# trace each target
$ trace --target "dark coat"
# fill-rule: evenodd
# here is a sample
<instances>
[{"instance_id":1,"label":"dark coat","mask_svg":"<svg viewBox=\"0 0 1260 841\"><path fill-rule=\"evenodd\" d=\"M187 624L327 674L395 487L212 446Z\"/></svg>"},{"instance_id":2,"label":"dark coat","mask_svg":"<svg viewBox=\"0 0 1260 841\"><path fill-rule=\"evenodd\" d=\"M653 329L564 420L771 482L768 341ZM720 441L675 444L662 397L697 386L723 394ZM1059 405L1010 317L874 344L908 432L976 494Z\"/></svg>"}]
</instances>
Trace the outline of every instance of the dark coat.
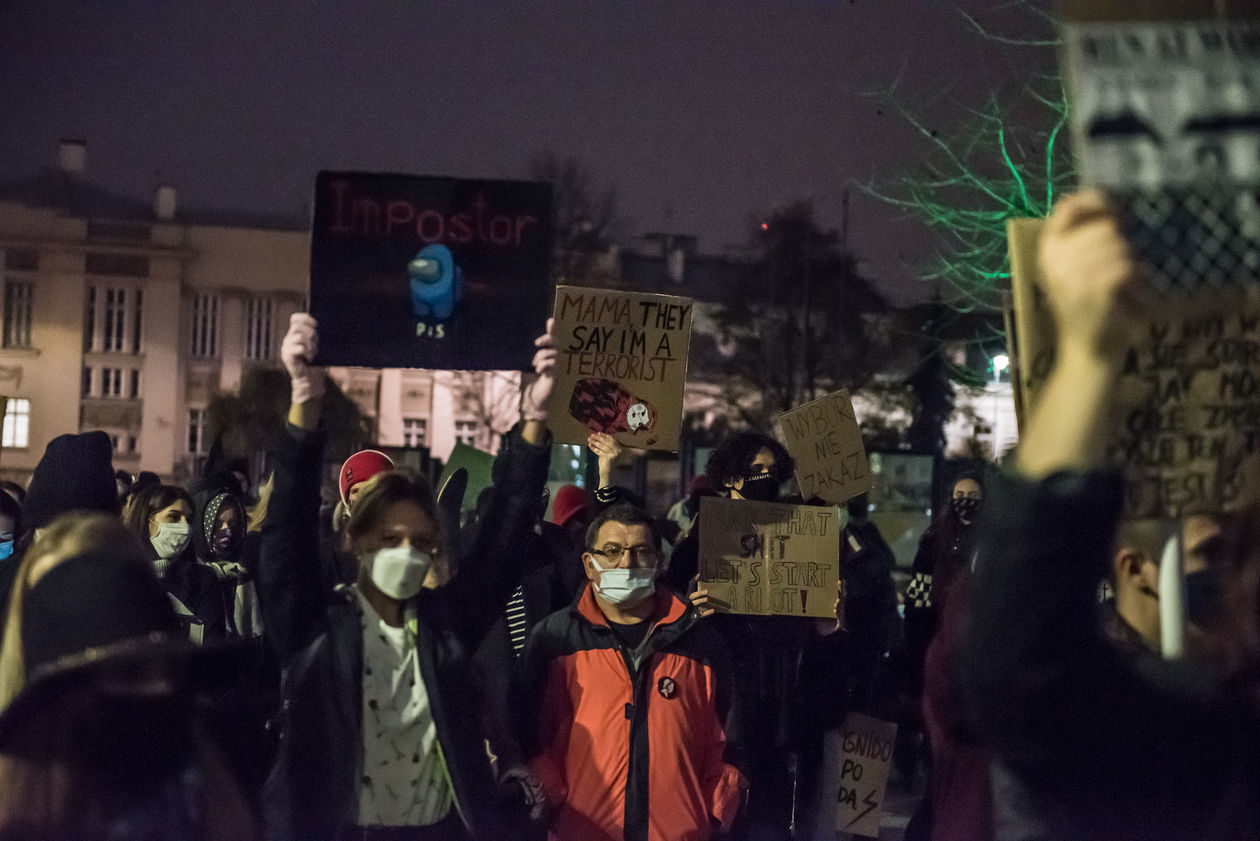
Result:
<instances>
[{"instance_id":1,"label":"dark coat","mask_svg":"<svg viewBox=\"0 0 1260 841\"><path fill-rule=\"evenodd\" d=\"M1231 839L1260 838L1260 725L1250 698L1189 665L1162 661L1114 644L1107 636L1097 600L1097 587L1107 568L1122 498L1122 485L1117 476L1058 474L1036 484L1005 479L995 490L984 524L963 651L963 687L978 733L1036 797L1057 807L1055 816L1069 824L1057 837L1101 839Z\"/></svg>"},{"instance_id":2,"label":"dark coat","mask_svg":"<svg viewBox=\"0 0 1260 841\"><path fill-rule=\"evenodd\" d=\"M319 473L322 462L322 437L291 428L278 445L274 489L264 530L259 580L268 636L284 668L281 751L267 784L266 805L269 838L298 841L335 840L354 819L362 765L362 640L354 593L349 588L327 589L319 558ZM550 447L533 447L512 436L497 459L490 515L501 527L484 530L459 564L459 575L443 588L422 591L416 598L418 660L437 730L438 741L453 787L457 810L474 837L496 838L508 830L487 757L468 657L502 607L518 579L516 545L530 528L547 469Z\"/></svg>"}]
</instances>

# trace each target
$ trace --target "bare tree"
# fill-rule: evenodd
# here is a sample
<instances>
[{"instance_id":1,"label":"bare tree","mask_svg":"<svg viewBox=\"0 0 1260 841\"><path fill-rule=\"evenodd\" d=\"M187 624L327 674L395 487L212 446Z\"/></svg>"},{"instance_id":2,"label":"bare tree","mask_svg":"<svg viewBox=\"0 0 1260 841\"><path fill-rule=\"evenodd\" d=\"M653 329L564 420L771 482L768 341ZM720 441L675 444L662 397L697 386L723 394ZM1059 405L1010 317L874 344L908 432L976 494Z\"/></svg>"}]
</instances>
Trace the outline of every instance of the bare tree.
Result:
<instances>
[{"instance_id":1,"label":"bare tree","mask_svg":"<svg viewBox=\"0 0 1260 841\"><path fill-rule=\"evenodd\" d=\"M615 190L610 186L599 186L590 171L579 159L572 155L562 158L551 152L542 152L535 156L530 165L530 176L533 180L549 182L553 189L555 248L553 259L553 275L557 283L581 285L590 281L597 272L600 255L605 254L613 243L615 230L618 221Z\"/></svg>"}]
</instances>

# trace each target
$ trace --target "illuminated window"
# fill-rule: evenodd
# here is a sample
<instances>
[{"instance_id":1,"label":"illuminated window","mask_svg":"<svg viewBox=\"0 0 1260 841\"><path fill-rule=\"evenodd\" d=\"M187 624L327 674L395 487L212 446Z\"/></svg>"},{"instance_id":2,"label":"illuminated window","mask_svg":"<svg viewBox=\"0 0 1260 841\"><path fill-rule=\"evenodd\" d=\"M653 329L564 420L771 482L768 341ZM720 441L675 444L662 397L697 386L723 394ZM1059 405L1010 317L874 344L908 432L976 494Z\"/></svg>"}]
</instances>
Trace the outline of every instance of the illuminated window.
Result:
<instances>
[{"instance_id":1,"label":"illuminated window","mask_svg":"<svg viewBox=\"0 0 1260 841\"><path fill-rule=\"evenodd\" d=\"M32 307L34 282L8 279L4 286L4 303L3 346L7 348L29 347L31 343Z\"/></svg>"},{"instance_id":2,"label":"illuminated window","mask_svg":"<svg viewBox=\"0 0 1260 841\"><path fill-rule=\"evenodd\" d=\"M420 447L426 445L427 433L427 419L421 418L403 418L403 432L404 446L411 447Z\"/></svg>"},{"instance_id":3,"label":"illuminated window","mask_svg":"<svg viewBox=\"0 0 1260 841\"><path fill-rule=\"evenodd\" d=\"M9 398L7 402L4 415L2 436L0 443L3 447L15 447L20 448L28 446L29 438L30 412L30 403L29 399Z\"/></svg>"},{"instance_id":4,"label":"illuminated window","mask_svg":"<svg viewBox=\"0 0 1260 841\"><path fill-rule=\"evenodd\" d=\"M218 296L212 293L200 292L193 295L190 352L193 357L218 357Z\"/></svg>"},{"instance_id":5,"label":"illuminated window","mask_svg":"<svg viewBox=\"0 0 1260 841\"><path fill-rule=\"evenodd\" d=\"M249 299L247 307L245 358L253 360L269 360L272 354L273 303L269 297L261 296Z\"/></svg>"}]
</instances>

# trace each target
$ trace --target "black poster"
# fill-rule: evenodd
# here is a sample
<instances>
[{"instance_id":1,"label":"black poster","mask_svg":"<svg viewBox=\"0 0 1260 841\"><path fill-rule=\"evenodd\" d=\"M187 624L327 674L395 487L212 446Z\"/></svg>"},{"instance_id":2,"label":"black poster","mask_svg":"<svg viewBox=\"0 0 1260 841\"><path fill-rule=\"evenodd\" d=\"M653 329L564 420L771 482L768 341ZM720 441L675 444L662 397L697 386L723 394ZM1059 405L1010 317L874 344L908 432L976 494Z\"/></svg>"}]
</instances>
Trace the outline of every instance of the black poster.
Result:
<instances>
[{"instance_id":1,"label":"black poster","mask_svg":"<svg viewBox=\"0 0 1260 841\"><path fill-rule=\"evenodd\" d=\"M534 352L532 339L543 331L552 296L549 272L551 249L551 186L544 183L460 179L389 174L323 171L317 175L311 243L310 311L320 324L319 364L483 370L528 368Z\"/></svg>"}]
</instances>

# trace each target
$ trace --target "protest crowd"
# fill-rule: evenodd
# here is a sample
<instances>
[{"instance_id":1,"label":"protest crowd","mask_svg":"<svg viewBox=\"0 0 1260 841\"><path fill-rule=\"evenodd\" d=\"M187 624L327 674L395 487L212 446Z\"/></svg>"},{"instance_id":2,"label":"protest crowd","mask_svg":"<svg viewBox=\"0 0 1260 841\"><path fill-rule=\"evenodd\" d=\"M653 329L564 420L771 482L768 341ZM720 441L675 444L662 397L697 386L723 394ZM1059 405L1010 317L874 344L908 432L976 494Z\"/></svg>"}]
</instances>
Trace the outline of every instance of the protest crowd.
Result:
<instances>
[{"instance_id":1,"label":"protest crowd","mask_svg":"<svg viewBox=\"0 0 1260 841\"><path fill-rule=\"evenodd\" d=\"M906 581L898 585L895 555L871 518L861 426L845 391L787 412L778 429L738 429L719 442L680 499L647 499L613 482L613 465L626 449L676 449L691 308L687 299L562 287L536 339L519 397L519 420L500 442L488 486L465 506L462 487L399 468L387 453L367 448L328 464L327 381L320 344L346 325L293 313L279 353L292 390L287 415L270 440L270 474L254 488L236 464L213 456L187 487L115 470L106 431L68 432L52 439L26 486L5 482L0 492L0 841L262 841L688 841L878 837L889 779L916 798L897 837L913 841L1260 839L1260 475L1260 428L1236 452L1222 443L1212 475L1195 483L1127 471L1145 455L1114 443L1154 427L1182 435L1183 414L1149 414L1150 395L1126 385L1144 376L1163 394L1209 365L1182 351L1162 356L1152 317L1168 309L1116 194L1088 187L1057 198L1037 237L1034 262L1053 350L1022 420L1018 447L1001 464L973 463L947 472ZM597 465L595 487L547 488L553 446L577 435ZM446 272L454 307L462 281L448 251L427 246L408 266L417 301L434 271ZM533 215L480 217L481 237L530 241ZM828 428L828 448L808 442L816 423ZM677 405L654 390L673 375ZM1238 301L1260 321L1260 305L1244 291ZM426 298L417 318L447 317ZM632 371L615 363L636 353L646 361ZM844 448L832 433L847 423L853 434ZM1224 373L1216 400L1232 400Z\"/></svg>"}]
</instances>

